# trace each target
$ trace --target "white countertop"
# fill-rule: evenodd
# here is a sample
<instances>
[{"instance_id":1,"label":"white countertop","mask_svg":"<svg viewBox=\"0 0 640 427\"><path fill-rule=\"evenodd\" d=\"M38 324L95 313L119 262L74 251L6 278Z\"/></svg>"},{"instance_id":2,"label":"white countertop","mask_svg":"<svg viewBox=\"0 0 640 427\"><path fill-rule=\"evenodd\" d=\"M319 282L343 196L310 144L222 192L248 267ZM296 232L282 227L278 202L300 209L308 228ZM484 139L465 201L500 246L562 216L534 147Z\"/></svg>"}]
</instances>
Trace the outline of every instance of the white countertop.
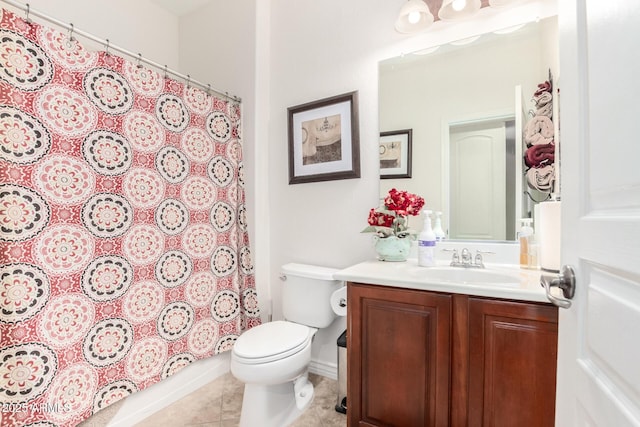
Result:
<instances>
[{"instance_id":1,"label":"white countertop","mask_svg":"<svg viewBox=\"0 0 640 427\"><path fill-rule=\"evenodd\" d=\"M416 258L411 258L404 262L387 262L375 260L365 261L338 271L334 274L334 278L346 281L403 288L463 294L506 299L541 302L549 302L540 283L540 270L521 269L519 266L510 264L498 264L486 263L486 271L509 275L514 277L513 283L498 284L494 283L472 283L445 281L428 277L430 268L418 266ZM445 261L439 261L436 267L443 267L450 264Z\"/></svg>"}]
</instances>

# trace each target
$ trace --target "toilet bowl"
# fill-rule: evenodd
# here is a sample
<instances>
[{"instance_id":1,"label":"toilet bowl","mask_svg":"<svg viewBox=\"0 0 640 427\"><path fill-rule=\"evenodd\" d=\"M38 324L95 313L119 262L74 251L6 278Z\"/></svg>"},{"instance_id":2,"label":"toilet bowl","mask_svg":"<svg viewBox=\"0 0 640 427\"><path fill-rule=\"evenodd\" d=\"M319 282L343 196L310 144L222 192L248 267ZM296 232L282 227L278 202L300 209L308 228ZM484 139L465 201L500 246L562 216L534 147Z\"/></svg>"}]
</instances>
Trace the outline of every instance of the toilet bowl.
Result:
<instances>
[{"instance_id":1,"label":"toilet bowl","mask_svg":"<svg viewBox=\"0 0 640 427\"><path fill-rule=\"evenodd\" d=\"M299 416L311 403L313 396L313 388L307 377L307 371L311 358L311 342L316 330L305 326L283 321L275 321L253 328L246 332L248 339L240 340L234 347L231 360L231 372L239 380L245 383L240 426L285 426ZM270 342L269 338L275 338L274 342Z\"/></svg>"},{"instance_id":2,"label":"toilet bowl","mask_svg":"<svg viewBox=\"0 0 640 427\"><path fill-rule=\"evenodd\" d=\"M257 326L243 333L236 341L232 350L231 361L231 373L245 385L240 423L240 427L281 427L291 424L311 403L314 395L313 386L308 380L308 367L311 360L311 346L313 338L318 329L328 327L337 316L331 308L330 299L332 294L343 286L342 282L332 279L335 269L299 264L288 264L282 267L283 287L283 313L286 320L274 321Z\"/></svg>"}]
</instances>

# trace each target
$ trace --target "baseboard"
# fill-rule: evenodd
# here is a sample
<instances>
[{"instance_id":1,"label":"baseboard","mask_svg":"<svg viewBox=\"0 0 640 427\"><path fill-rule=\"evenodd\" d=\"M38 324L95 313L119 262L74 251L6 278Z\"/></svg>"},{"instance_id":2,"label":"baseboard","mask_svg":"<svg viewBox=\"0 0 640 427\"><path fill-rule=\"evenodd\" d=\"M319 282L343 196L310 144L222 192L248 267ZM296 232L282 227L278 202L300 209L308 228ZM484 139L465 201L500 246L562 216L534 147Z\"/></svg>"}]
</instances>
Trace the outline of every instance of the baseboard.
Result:
<instances>
[{"instance_id":1,"label":"baseboard","mask_svg":"<svg viewBox=\"0 0 640 427\"><path fill-rule=\"evenodd\" d=\"M333 363L331 363L315 360L311 360L309 367L309 372L315 374L324 376L337 381L338 376L338 372L337 365Z\"/></svg>"},{"instance_id":2,"label":"baseboard","mask_svg":"<svg viewBox=\"0 0 640 427\"><path fill-rule=\"evenodd\" d=\"M174 375L126 398L124 403L112 420L108 423L107 427L122 427L134 425L155 413L163 409L224 374L230 371L230 351L207 359L197 361L193 363Z\"/></svg>"}]
</instances>

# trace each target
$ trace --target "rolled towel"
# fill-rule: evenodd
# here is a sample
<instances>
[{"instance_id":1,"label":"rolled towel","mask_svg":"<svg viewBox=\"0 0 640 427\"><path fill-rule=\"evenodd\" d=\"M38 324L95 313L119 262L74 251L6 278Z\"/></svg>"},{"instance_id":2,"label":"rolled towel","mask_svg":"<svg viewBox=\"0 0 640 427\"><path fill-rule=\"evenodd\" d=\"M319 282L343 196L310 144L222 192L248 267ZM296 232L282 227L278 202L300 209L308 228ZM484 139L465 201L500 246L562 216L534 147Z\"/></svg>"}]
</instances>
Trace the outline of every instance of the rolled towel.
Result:
<instances>
[{"instance_id":1,"label":"rolled towel","mask_svg":"<svg viewBox=\"0 0 640 427\"><path fill-rule=\"evenodd\" d=\"M524 158L525 164L529 167L534 168L538 168L544 166L549 165L554 163L555 145L553 142L548 144L544 144L534 145L528 148L525 152Z\"/></svg>"},{"instance_id":2,"label":"rolled towel","mask_svg":"<svg viewBox=\"0 0 640 427\"><path fill-rule=\"evenodd\" d=\"M554 165L550 165L539 168L530 168L526 174L528 185L532 188L542 192L548 192L552 191L554 186L555 180L555 170Z\"/></svg>"},{"instance_id":3,"label":"rolled towel","mask_svg":"<svg viewBox=\"0 0 640 427\"><path fill-rule=\"evenodd\" d=\"M525 141L528 146L542 144L548 144L552 142L554 134L554 130L553 123L549 117L545 116L535 116L527 123L524 137Z\"/></svg>"},{"instance_id":4,"label":"rolled towel","mask_svg":"<svg viewBox=\"0 0 640 427\"><path fill-rule=\"evenodd\" d=\"M549 81L546 81L537 85L538 88L534 94L534 96L538 96L544 92L551 92L552 89L551 84Z\"/></svg>"},{"instance_id":5,"label":"rolled towel","mask_svg":"<svg viewBox=\"0 0 640 427\"><path fill-rule=\"evenodd\" d=\"M533 100L536 105L537 109L538 108L542 107L552 102L552 94L549 92L544 92L537 96L534 96Z\"/></svg>"},{"instance_id":6,"label":"rolled towel","mask_svg":"<svg viewBox=\"0 0 640 427\"><path fill-rule=\"evenodd\" d=\"M553 111L552 104L553 103L549 103L537 109L535 113L536 116L545 116L550 118L551 120Z\"/></svg>"}]
</instances>

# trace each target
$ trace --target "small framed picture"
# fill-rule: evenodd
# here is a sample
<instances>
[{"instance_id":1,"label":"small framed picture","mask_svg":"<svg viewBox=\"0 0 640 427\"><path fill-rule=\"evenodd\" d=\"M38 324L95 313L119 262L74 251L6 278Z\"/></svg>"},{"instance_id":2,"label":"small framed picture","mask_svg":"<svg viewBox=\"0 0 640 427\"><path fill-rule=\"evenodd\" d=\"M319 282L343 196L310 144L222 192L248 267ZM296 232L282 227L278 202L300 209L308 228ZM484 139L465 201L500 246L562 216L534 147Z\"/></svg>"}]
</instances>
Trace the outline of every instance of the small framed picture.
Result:
<instances>
[{"instance_id":1,"label":"small framed picture","mask_svg":"<svg viewBox=\"0 0 640 427\"><path fill-rule=\"evenodd\" d=\"M404 129L395 131L381 132L379 146L380 174L380 179L411 178L412 150L412 129Z\"/></svg>"},{"instance_id":2,"label":"small framed picture","mask_svg":"<svg viewBox=\"0 0 640 427\"><path fill-rule=\"evenodd\" d=\"M359 142L357 91L352 92L288 108L289 148L289 184L356 178L360 177Z\"/></svg>"}]
</instances>

